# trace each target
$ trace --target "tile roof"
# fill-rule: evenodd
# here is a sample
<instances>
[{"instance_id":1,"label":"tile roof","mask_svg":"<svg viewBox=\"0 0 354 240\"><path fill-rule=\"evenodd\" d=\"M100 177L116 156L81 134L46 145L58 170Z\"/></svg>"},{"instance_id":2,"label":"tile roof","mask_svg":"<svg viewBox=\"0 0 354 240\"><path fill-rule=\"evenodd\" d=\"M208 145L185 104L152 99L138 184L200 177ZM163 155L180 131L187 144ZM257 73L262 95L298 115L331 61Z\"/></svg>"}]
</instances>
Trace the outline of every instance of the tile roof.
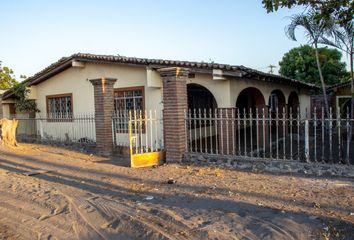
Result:
<instances>
[{"instance_id":1,"label":"tile roof","mask_svg":"<svg viewBox=\"0 0 354 240\"><path fill-rule=\"evenodd\" d=\"M266 73L240 65L234 65L214 63L200 62L187 61L173 60L155 59L131 57L116 55L101 55L82 53L77 53L68 57L64 57L27 79L23 82L27 82L29 86L38 82L39 79L46 77L46 75L52 74L51 76L60 71L71 66L71 62L76 60L77 61L87 62L104 63L129 64L146 66L158 68L171 66L189 68L191 71L201 69L207 70L220 69L228 72L243 73L242 77L249 78L254 78L260 80L273 82L272 81L295 84L299 86L310 88L317 88L315 85L306 83L301 81L273 74ZM11 94L11 89L5 93L5 97L9 97ZM58 68L62 67L62 69Z\"/></svg>"}]
</instances>

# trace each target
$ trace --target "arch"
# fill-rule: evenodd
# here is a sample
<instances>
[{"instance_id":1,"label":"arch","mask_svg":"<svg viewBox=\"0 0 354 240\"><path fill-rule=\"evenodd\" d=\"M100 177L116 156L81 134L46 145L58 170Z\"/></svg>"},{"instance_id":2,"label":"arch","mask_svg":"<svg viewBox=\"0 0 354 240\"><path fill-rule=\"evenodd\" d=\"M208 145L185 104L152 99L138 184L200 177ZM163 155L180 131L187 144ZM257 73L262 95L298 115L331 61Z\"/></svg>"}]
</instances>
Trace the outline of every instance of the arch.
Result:
<instances>
[{"instance_id":1,"label":"arch","mask_svg":"<svg viewBox=\"0 0 354 240\"><path fill-rule=\"evenodd\" d=\"M278 109L280 113L281 113L286 106L286 99L284 94L280 89L276 89L272 91L269 97L268 103L270 111L273 112L275 112L277 108Z\"/></svg>"},{"instance_id":2,"label":"arch","mask_svg":"<svg viewBox=\"0 0 354 240\"><path fill-rule=\"evenodd\" d=\"M243 89L238 96L236 102L236 108L240 109L240 111L242 111L246 110L248 113L251 108L253 112L256 108L260 109L265 107L265 100L263 95L259 89L253 87L249 87L244 89Z\"/></svg>"},{"instance_id":3,"label":"arch","mask_svg":"<svg viewBox=\"0 0 354 240\"><path fill-rule=\"evenodd\" d=\"M297 115L298 111L298 109L300 106L299 98L297 93L294 91L292 91L289 96L288 101L288 110L289 114L292 113L293 115Z\"/></svg>"},{"instance_id":4,"label":"arch","mask_svg":"<svg viewBox=\"0 0 354 240\"><path fill-rule=\"evenodd\" d=\"M217 108L217 103L213 94L205 87L199 84L193 83L189 83L191 84L187 84L187 90L188 108L191 109L213 109Z\"/></svg>"}]
</instances>

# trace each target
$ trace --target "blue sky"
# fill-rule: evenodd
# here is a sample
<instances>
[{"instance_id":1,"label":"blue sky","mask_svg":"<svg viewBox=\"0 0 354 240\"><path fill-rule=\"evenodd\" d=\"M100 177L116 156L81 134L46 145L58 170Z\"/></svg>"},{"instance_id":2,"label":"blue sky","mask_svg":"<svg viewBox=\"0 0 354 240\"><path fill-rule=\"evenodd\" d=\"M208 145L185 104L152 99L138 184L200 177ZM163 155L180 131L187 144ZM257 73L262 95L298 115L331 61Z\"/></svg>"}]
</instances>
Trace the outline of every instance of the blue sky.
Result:
<instances>
[{"instance_id":1,"label":"blue sky","mask_svg":"<svg viewBox=\"0 0 354 240\"><path fill-rule=\"evenodd\" d=\"M284 9L268 15L263 7L260 0L177 0L131 0L127 1L113 0L45 0L0 0L0 59L4 65L9 66L14 70L17 76L23 74L30 76L64 56L79 52L101 54L118 54L128 56L199 61L210 61L248 66L263 71L268 71L267 65L272 64L277 65L284 53L290 49L306 42L302 37L303 33L298 31L299 41L295 42L288 39L284 33L284 27L291 21L287 17L302 10L300 9Z\"/></svg>"}]
</instances>

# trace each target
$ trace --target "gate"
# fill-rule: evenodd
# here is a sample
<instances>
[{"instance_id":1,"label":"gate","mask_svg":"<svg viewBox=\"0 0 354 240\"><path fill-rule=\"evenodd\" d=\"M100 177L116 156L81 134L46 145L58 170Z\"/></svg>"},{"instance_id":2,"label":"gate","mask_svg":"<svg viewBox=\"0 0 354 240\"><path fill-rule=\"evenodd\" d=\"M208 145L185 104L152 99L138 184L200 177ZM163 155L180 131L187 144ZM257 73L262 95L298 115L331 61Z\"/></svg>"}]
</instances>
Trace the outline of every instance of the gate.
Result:
<instances>
[{"instance_id":1,"label":"gate","mask_svg":"<svg viewBox=\"0 0 354 240\"><path fill-rule=\"evenodd\" d=\"M158 115L156 110L152 111L130 111L128 115L128 129L129 139L130 161L130 165L135 168L140 167L144 167L157 165L162 163L165 158L165 154L163 144L163 127L162 118Z\"/></svg>"}]
</instances>

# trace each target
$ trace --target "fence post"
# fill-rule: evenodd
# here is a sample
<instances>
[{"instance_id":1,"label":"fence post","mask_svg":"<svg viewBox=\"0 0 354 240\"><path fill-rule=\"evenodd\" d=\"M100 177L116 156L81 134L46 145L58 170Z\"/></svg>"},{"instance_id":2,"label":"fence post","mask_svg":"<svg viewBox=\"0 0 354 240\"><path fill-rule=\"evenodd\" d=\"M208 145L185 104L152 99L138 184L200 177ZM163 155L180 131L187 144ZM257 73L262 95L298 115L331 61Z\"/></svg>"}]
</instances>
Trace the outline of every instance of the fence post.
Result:
<instances>
[{"instance_id":1,"label":"fence post","mask_svg":"<svg viewBox=\"0 0 354 240\"><path fill-rule=\"evenodd\" d=\"M309 162L310 160L309 145L309 121L307 118L305 121L305 154L306 162Z\"/></svg>"},{"instance_id":2,"label":"fence post","mask_svg":"<svg viewBox=\"0 0 354 240\"><path fill-rule=\"evenodd\" d=\"M170 67L164 68L158 70L161 76L163 84L163 102L164 106L163 115L163 123L166 154L166 162L181 162L186 149L185 149L187 137L186 138L185 123L185 116L184 112L187 108L187 90L186 83L188 76L189 70L184 68L174 67Z\"/></svg>"},{"instance_id":3,"label":"fence post","mask_svg":"<svg viewBox=\"0 0 354 240\"><path fill-rule=\"evenodd\" d=\"M114 90L113 86L117 79L109 78L100 78L98 79L93 79L89 80L94 87L94 94L95 116L96 142L97 152L99 155L108 156L112 155L113 151L112 123L112 119L114 111Z\"/></svg>"}]
</instances>

